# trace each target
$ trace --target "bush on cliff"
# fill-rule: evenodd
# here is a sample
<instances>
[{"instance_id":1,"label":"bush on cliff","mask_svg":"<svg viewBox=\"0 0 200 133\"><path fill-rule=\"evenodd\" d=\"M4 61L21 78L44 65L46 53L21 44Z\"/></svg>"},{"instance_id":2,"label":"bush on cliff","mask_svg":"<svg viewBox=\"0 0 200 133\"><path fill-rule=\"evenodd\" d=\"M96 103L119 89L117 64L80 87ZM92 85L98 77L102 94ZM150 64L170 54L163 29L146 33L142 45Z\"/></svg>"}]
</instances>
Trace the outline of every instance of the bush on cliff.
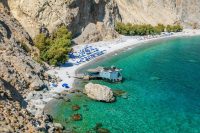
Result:
<instances>
[{"instance_id":1,"label":"bush on cliff","mask_svg":"<svg viewBox=\"0 0 200 133\"><path fill-rule=\"evenodd\" d=\"M40 51L40 59L46 62L51 65L58 65L62 63L65 63L68 59L68 54L71 50L71 38L72 40L71 34L67 29L65 26L61 26L54 32L53 33L50 37L46 37L45 34L42 33L36 36L34 40L35 44L35 45Z\"/></svg>"}]
</instances>

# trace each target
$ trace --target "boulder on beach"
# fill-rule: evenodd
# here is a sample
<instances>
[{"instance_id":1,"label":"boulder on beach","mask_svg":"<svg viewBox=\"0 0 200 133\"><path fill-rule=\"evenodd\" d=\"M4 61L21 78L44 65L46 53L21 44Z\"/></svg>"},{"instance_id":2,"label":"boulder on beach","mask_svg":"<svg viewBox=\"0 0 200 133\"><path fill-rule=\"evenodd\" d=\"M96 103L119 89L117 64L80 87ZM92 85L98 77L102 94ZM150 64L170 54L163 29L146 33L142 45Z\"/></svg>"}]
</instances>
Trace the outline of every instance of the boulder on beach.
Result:
<instances>
[{"instance_id":1,"label":"boulder on beach","mask_svg":"<svg viewBox=\"0 0 200 133\"><path fill-rule=\"evenodd\" d=\"M109 102L114 102L115 100L115 98L111 89L110 87L109 89L109 87L98 84L88 83L89 84L85 85L84 93L90 98L98 101Z\"/></svg>"}]
</instances>

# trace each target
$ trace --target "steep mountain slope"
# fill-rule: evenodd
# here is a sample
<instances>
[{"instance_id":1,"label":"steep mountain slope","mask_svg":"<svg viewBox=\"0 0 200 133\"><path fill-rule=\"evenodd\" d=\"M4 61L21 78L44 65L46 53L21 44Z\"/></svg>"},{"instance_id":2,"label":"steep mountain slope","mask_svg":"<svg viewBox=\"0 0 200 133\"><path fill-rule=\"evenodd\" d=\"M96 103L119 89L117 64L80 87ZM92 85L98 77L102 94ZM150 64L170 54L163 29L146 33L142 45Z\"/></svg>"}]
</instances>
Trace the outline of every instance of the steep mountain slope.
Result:
<instances>
[{"instance_id":1,"label":"steep mountain slope","mask_svg":"<svg viewBox=\"0 0 200 133\"><path fill-rule=\"evenodd\" d=\"M179 22L186 27L192 28L190 27L193 25L197 25L199 28L200 24L200 1L198 0L116 0L117 4L119 8L120 15L122 16L122 21L125 22L146 23L155 24L160 23L167 24L171 24Z\"/></svg>"},{"instance_id":2,"label":"steep mountain slope","mask_svg":"<svg viewBox=\"0 0 200 133\"><path fill-rule=\"evenodd\" d=\"M73 33L75 37L79 36L77 40L78 43L96 41L116 37L116 34L113 29L114 23L117 21L129 22L134 23L146 23L155 25L156 23L169 24L180 23L186 27L190 28L195 25L196 27L200 27L200 7L200 0L8 0L8 4L12 13L18 21L19 21L32 37L38 34L39 28L42 24L46 25L50 32L54 30L57 25L63 24L67 25Z\"/></svg>"},{"instance_id":3,"label":"steep mountain slope","mask_svg":"<svg viewBox=\"0 0 200 133\"><path fill-rule=\"evenodd\" d=\"M80 35L89 24L90 30L89 32L86 31L84 36L78 39L83 42L90 40L93 41L103 40L105 36L110 36L110 38L115 37L115 33L113 30L115 20L120 20L120 18L117 6L114 0L14 0L8 0L8 4L12 13L29 33L33 37L38 34L38 30L41 25L45 24L51 33L58 25L64 24L67 25L72 32L75 37ZM113 32L109 32L110 29ZM107 32L101 32L106 30ZM99 33L104 33L100 35Z\"/></svg>"},{"instance_id":4,"label":"steep mountain slope","mask_svg":"<svg viewBox=\"0 0 200 133\"><path fill-rule=\"evenodd\" d=\"M17 20L12 16L7 7L6 3L0 3L0 133L9 132L32 132L36 131L36 127L32 124L37 121L34 117L30 115L26 109L27 104L25 100L26 96L30 91L35 90L41 89L45 86L45 82L43 73L45 69L36 62L31 58L30 53L34 51L34 47L32 45L32 41L30 37Z\"/></svg>"}]
</instances>

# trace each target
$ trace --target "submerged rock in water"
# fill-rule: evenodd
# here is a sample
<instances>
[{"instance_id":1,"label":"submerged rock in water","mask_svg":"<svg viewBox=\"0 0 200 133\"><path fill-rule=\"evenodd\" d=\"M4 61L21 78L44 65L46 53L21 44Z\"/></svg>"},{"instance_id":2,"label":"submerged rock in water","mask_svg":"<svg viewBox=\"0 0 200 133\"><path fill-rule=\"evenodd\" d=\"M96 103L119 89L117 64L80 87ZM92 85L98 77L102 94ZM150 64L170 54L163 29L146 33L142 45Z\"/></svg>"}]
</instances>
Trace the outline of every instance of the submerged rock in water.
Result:
<instances>
[{"instance_id":1,"label":"submerged rock in water","mask_svg":"<svg viewBox=\"0 0 200 133\"><path fill-rule=\"evenodd\" d=\"M96 126L92 129L97 133L110 133L110 131L108 129L104 128L103 129L103 124L101 123L96 123Z\"/></svg>"},{"instance_id":2,"label":"submerged rock in water","mask_svg":"<svg viewBox=\"0 0 200 133\"><path fill-rule=\"evenodd\" d=\"M73 114L71 118L73 119L71 120L78 121L82 120L82 115L80 114L74 114L74 116Z\"/></svg>"},{"instance_id":3,"label":"submerged rock in water","mask_svg":"<svg viewBox=\"0 0 200 133\"><path fill-rule=\"evenodd\" d=\"M102 123L96 123L96 125L94 129L95 130L97 130L103 126Z\"/></svg>"},{"instance_id":4,"label":"submerged rock in water","mask_svg":"<svg viewBox=\"0 0 200 133\"><path fill-rule=\"evenodd\" d=\"M71 102L70 98L66 97L63 97L63 100L66 102Z\"/></svg>"},{"instance_id":5,"label":"submerged rock in water","mask_svg":"<svg viewBox=\"0 0 200 133\"><path fill-rule=\"evenodd\" d=\"M127 92L123 90L113 90L113 92L114 96L119 97L125 95Z\"/></svg>"},{"instance_id":6,"label":"submerged rock in water","mask_svg":"<svg viewBox=\"0 0 200 133\"><path fill-rule=\"evenodd\" d=\"M121 97L124 99L128 99L128 97L127 93L123 94Z\"/></svg>"},{"instance_id":7,"label":"submerged rock in water","mask_svg":"<svg viewBox=\"0 0 200 133\"><path fill-rule=\"evenodd\" d=\"M78 105L73 105L72 108L73 112L74 111L80 110L80 106Z\"/></svg>"},{"instance_id":8,"label":"submerged rock in water","mask_svg":"<svg viewBox=\"0 0 200 133\"><path fill-rule=\"evenodd\" d=\"M110 131L108 129L104 128L98 128L97 131L97 133L110 133Z\"/></svg>"},{"instance_id":9,"label":"submerged rock in water","mask_svg":"<svg viewBox=\"0 0 200 133\"><path fill-rule=\"evenodd\" d=\"M98 101L109 102L114 102L115 100L115 98L111 89L110 87L109 89L109 87L97 84L90 83L86 85L85 86L84 93L90 98Z\"/></svg>"}]
</instances>

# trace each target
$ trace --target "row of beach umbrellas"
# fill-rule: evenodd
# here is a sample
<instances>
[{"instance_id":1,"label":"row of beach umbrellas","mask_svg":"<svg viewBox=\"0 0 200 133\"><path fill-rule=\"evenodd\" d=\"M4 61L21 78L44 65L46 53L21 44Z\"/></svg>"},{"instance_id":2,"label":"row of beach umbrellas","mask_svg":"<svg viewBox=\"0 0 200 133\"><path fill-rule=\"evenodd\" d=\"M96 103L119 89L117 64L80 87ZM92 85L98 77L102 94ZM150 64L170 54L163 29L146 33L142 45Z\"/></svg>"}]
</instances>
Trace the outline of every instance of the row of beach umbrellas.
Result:
<instances>
[{"instance_id":1,"label":"row of beach umbrellas","mask_svg":"<svg viewBox=\"0 0 200 133\"><path fill-rule=\"evenodd\" d=\"M78 52L72 53L69 54L69 58L73 59L75 62L76 60L75 64L78 65L82 63L90 60L94 58L104 54L105 50L100 51L98 48L95 48L91 46L87 46L87 44L85 47Z\"/></svg>"}]
</instances>

